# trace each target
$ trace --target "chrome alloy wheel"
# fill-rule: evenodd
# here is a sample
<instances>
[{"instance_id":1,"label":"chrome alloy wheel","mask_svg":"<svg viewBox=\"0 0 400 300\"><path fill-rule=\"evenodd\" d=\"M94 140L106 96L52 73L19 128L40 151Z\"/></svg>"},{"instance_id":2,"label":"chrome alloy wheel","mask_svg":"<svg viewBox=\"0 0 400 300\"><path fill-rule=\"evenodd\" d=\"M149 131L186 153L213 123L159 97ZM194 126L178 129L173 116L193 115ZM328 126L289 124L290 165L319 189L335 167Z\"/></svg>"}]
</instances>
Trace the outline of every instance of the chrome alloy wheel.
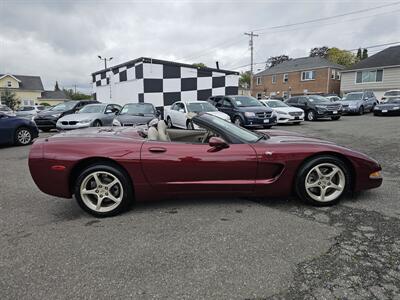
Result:
<instances>
[{"instance_id":1,"label":"chrome alloy wheel","mask_svg":"<svg viewBox=\"0 0 400 300\"><path fill-rule=\"evenodd\" d=\"M18 131L17 138L19 143L23 145L26 145L30 143L32 137L30 131L26 129L22 129Z\"/></svg>"},{"instance_id":2,"label":"chrome alloy wheel","mask_svg":"<svg viewBox=\"0 0 400 300\"><path fill-rule=\"evenodd\" d=\"M122 200L124 191L121 183L119 179L111 173L103 171L96 171L86 176L82 183L80 187L80 195L82 199L84 204L90 209L96 212L102 213L111 211L118 207Z\"/></svg>"},{"instance_id":3,"label":"chrome alloy wheel","mask_svg":"<svg viewBox=\"0 0 400 300\"><path fill-rule=\"evenodd\" d=\"M321 202L328 202L333 201L339 197L343 192L345 188L346 182L346 178L343 171L339 167L334 164L328 163L321 163L312 168L308 173L305 180L305 188L307 193L313 200Z\"/></svg>"}]
</instances>

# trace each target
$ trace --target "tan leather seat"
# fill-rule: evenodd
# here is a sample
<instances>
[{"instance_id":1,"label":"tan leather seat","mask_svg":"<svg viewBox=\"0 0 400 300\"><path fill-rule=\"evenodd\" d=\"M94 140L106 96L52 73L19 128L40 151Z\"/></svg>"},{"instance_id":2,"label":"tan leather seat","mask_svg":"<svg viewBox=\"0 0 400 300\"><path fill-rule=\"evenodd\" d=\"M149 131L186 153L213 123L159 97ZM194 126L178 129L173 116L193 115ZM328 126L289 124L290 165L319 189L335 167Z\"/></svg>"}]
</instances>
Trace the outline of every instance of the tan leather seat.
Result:
<instances>
[{"instance_id":1,"label":"tan leather seat","mask_svg":"<svg viewBox=\"0 0 400 300\"><path fill-rule=\"evenodd\" d=\"M148 140L156 141L159 140L159 134L156 128L152 126L148 129L148 131L147 136Z\"/></svg>"},{"instance_id":2,"label":"tan leather seat","mask_svg":"<svg viewBox=\"0 0 400 300\"><path fill-rule=\"evenodd\" d=\"M167 126L164 120L160 120L157 125L158 135L158 140L162 141L166 141L167 142L171 141L169 136L168 135L167 130Z\"/></svg>"}]
</instances>

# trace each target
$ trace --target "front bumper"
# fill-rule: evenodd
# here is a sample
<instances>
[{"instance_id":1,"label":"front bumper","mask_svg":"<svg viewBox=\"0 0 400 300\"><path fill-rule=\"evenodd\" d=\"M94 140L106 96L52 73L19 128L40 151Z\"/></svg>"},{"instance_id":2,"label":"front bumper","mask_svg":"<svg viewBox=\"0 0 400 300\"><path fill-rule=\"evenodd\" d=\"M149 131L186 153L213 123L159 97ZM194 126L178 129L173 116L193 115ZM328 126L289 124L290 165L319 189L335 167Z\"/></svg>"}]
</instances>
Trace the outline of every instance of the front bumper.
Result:
<instances>
[{"instance_id":1,"label":"front bumper","mask_svg":"<svg viewBox=\"0 0 400 300\"><path fill-rule=\"evenodd\" d=\"M400 109L396 110L375 110L373 111L374 115L383 116L399 116L400 114Z\"/></svg>"},{"instance_id":2,"label":"front bumper","mask_svg":"<svg viewBox=\"0 0 400 300\"><path fill-rule=\"evenodd\" d=\"M359 112L359 107L352 107L346 106L348 107L344 107L342 108L343 114L354 114Z\"/></svg>"},{"instance_id":3,"label":"front bumper","mask_svg":"<svg viewBox=\"0 0 400 300\"><path fill-rule=\"evenodd\" d=\"M294 116L287 114L278 114L278 116L277 123L280 124L292 123L304 121L304 114L303 114L299 116Z\"/></svg>"},{"instance_id":4,"label":"front bumper","mask_svg":"<svg viewBox=\"0 0 400 300\"><path fill-rule=\"evenodd\" d=\"M56 128L59 130L69 130L80 129L87 128L91 126L91 123L77 123L73 125L69 124L65 125L61 124L63 123L57 122Z\"/></svg>"},{"instance_id":5,"label":"front bumper","mask_svg":"<svg viewBox=\"0 0 400 300\"><path fill-rule=\"evenodd\" d=\"M39 129L55 129L56 127L57 122L57 118L36 118L38 117L34 118L34 121L36 125Z\"/></svg>"},{"instance_id":6,"label":"front bumper","mask_svg":"<svg viewBox=\"0 0 400 300\"><path fill-rule=\"evenodd\" d=\"M341 116L343 112L342 110L333 111L329 110L319 111L318 109L317 112L316 117L319 118L327 118Z\"/></svg>"},{"instance_id":7,"label":"front bumper","mask_svg":"<svg viewBox=\"0 0 400 300\"><path fill-rule=\"evenodd\" d=\"M250 127L257 128L267 126L272 126L277 124L277 118L276 116L272 116L269 118L256 118L258 117L251 118L247 117L244 121L244 126L246 127Z\"/></svg>"}]
</instances>

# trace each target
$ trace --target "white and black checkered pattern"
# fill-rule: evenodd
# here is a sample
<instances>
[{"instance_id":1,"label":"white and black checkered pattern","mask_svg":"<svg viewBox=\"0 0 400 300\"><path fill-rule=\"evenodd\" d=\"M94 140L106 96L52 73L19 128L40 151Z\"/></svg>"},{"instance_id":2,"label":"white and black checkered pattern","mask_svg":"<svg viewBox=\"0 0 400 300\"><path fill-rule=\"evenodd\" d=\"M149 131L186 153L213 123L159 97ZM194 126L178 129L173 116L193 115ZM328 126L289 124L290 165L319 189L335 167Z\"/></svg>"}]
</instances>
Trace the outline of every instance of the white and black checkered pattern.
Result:
<instances>
[{"instance_id":1,"label":"white and black checkered pattern","mask_svg":"<svg viewBox=\"0 0 400 300\"><path fill-rule=\"evenodd\" d=\"M204 100L213 95L234 95L238 93L238 81L239 75L237 72L208 68L199 68L189 65L166 61L157 60L149 58L141 58L113 67L108 70L99 71L92 74L93 82L93 90L96 96L96 99L102 102L113 102L123 104L131 102L146 102L154 104L157 107L169 106L176 101L183 101Z\"/></svg>"}]
</instances>

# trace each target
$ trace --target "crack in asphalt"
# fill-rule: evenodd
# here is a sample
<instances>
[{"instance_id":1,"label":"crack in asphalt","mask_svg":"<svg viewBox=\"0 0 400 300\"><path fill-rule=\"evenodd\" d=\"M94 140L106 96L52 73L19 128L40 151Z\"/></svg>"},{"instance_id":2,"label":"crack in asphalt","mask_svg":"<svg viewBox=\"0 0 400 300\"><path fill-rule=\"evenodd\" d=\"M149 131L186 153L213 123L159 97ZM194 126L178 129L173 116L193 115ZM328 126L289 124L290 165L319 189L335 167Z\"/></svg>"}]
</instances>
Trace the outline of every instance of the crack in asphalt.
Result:
<instances>
[{"instance_id":1,"label":"crack in asphalt","mask_svg":"<svg viewBox=\"0 0 400 300\"><path fill-rule=\"evenodd\" d=\"M276 205L278 210L283 210L299 217L339 228L342 232L335 238L335 242L325 254L311 260L298 264L294 273L293 282L288 289L265 299L382 299L400 299L400 219L384 216L377 212L351 208L342 205L326 208L317 208L302 206L283 205L284 207ZM272 206L266 203L258 202L262 205Z\"/></svg>"}]
</instances>

